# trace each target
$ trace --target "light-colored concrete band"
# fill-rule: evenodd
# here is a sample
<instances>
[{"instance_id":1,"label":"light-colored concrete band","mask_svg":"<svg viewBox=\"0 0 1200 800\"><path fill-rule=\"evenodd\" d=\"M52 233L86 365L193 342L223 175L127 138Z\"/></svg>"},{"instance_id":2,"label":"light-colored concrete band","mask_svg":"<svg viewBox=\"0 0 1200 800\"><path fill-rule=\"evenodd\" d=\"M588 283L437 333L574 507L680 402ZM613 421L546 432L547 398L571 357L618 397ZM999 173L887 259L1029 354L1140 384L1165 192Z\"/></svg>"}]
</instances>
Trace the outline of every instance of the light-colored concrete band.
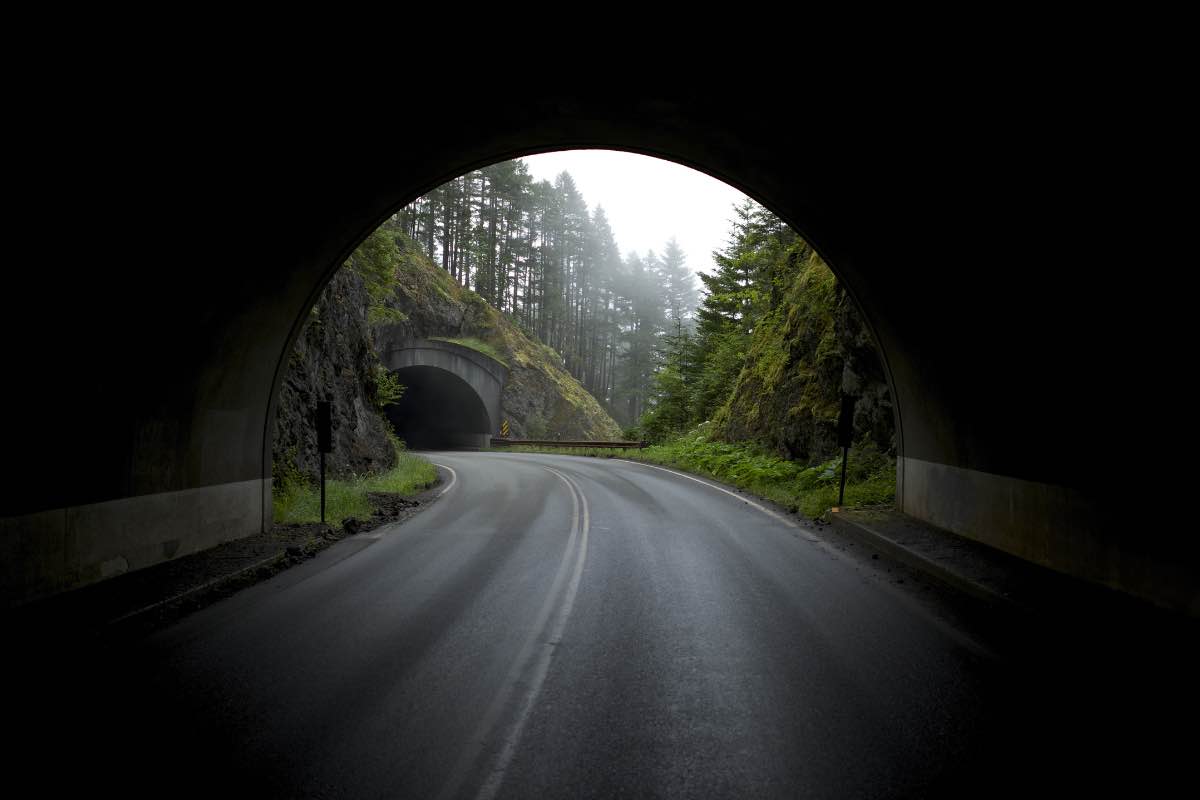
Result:
<instances>
[{"instance_id":1,"label":"light-colored concrete band","mask_svg":"<svg viewBox=\"0 0 1200 800\"><path fill-rule=\"evenodd\" d=\"M1188 560L1165 558L1129 545L1140 532L1123 529L1101 513L1101 505L1073 489L910 458L901 459L900 506L906 514L1054 570L1135 594L1158 604L1195 613L1200 612L1200 588Z\"/></svg>"},{"instance_id":2,"label":"light-colored concrete band","mask_svg":"<svg viewBox=\"0 0 1200 800\"><path fill-rule=\"evenodd\" d=\"M6 608L199 551L221 543L260 532L268 513L269 481L251 480L126 498L0 519L0 583Z\"/></svg>"}]
</instances>

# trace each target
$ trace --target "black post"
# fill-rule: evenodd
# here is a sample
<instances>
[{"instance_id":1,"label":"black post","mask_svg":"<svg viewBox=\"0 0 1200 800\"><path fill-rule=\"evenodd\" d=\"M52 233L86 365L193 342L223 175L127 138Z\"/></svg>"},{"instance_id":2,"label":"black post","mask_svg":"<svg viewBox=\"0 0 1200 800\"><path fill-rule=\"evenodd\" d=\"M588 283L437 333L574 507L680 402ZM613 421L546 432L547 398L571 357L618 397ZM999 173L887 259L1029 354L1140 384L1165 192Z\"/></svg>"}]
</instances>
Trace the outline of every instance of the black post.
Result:
<instances>
[{"instance_id":1,"label":"black post","mask_svg":"<svg viewBox=\"0 0 1200 800\"><path fill-rule=\"evenodd\" d=\"M839 444L843 449L843 454L838 504L840 508L844 503L844 492L845 488L848 456L848 450L852 442L853 434L853 420L856 398L843 394L841 400L841 410L839 420Z\"/></svg>"},{"instance_id":2,"label":"black post","mask_svg":"<svg viewBox=\"0 0 1200 800\"><path fill-rule=\"evenodd\" d=\"M331 421L331 403L327 401L317 401L317 434L320 466L321 502L321 523L325 524L326 489L325 482L325 454L332 450Z\"/></svg>"},{"instance_id":3,"label":"black post","mask_svg":"<svg viewBox=\"0 0 1200 800\"><path fill-rule=\"evenodd\" d=\"M839 509L844 503L844 492L846 481L846 474L848 455L848 447L843 447L843 454L841 474L838 505Z\"/></svg>"}]
</instances>

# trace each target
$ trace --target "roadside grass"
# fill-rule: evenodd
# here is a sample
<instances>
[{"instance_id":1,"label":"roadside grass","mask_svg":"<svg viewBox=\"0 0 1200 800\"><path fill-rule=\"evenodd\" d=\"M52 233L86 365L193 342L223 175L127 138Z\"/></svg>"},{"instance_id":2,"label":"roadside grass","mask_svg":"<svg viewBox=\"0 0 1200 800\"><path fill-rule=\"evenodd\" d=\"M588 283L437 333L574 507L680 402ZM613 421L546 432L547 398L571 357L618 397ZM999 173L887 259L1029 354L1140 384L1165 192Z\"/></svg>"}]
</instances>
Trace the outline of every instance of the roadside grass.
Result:
<instances>
[{"instance_id":1,"label":"roadside grass","mask_svg":"<svg viewBox=\"0 0 1200 800\"><path fill-rule=\"evenodd\" d=\"M492 448L497 452L512 451L627 459L661 465L709 477L745 490L814 519L824 518L827 511L837 503L841 463L840 456L815 465L808 466L780 458L753 444L720 442L710 439L706 423L674 440L642 449L515 447ZM895 503L895 460L866 442L854 445L849 452L844 508L878 507Z\"/></svg>"},{"instance_id":2,"label":"roadside grass","mask_svg":"<svg viewBox=\"0 0 1200 800\"><path fill-rule=\"evenodd\" d=\"M368 497L368 492L384 492L411 495L431 486L437 479L436 468L426 460L403 450L397 450L397 466L385 473L367 476L356 476L346 480L326 480L326 520L334 525L349 517L367 521L372 515L373 507ZM283 524L320 522L320 487L310 483L295 475L283 477L281 488L273 490L273 513L275 522Z\"/></svg>"}]
</instances>

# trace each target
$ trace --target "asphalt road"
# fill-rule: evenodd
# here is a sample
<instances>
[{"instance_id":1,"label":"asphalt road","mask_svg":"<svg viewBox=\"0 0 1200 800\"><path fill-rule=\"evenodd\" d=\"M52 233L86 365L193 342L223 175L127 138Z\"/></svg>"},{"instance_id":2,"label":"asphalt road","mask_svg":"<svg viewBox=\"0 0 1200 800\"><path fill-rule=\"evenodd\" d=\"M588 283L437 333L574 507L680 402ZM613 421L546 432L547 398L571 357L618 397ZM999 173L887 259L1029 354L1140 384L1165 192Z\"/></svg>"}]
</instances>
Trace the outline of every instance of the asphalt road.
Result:
<instances>
[{"instance_id":1,"label":"asphalt road","mask_svg":"<svg viewBox=\"0 0 1200 800\"><path fill-rule=\"evenodd\" d=\"M27 701L16 715L22 743L7 750L10 769L27 769L43 786L162 796L509 798L598 797L866 797L978 796L1048 788L1142 786L1152 795L1167 759L1131 726L1168 725L1172 712L1126 690L1110 669L1077 674L1093 657L1066 659L1035 642L996 632L957 598L837 545L789 517L709 483L654 467L610 460L494 453L430 453L451 474L443 498L408 522L347 540L309 561L142 640L86 654L12 690Z\"/></svg>"}]
</instances>

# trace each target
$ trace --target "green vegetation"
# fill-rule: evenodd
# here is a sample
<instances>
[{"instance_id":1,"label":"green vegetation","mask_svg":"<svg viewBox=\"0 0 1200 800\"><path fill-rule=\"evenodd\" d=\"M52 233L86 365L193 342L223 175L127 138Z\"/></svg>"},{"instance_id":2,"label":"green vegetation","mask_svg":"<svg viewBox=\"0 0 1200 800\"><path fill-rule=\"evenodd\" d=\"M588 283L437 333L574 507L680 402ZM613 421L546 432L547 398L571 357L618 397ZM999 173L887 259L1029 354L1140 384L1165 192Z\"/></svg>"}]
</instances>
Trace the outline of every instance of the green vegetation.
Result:
<instances>
[{"instance_id":1,"label":"green vegetation","mask_svg":"<svg viewBox=\"0 0 1200 800\"><path fill-rule=\"evenodd\" d=\"M388 301L393 295L396 281L395 266L401 255L396 243L383 229L376 229L352 254L344 265L362 277L369 296L368 321L374 324L402 322L407 318L402 312L388 305Z\"/></svg>"},{"instance_id":2,"label":"green vegetation","mask_svg":"<svg viewBox=\"0 0 1200 800\"><path fill-rule=\"evenodd\" d=\"M617 428L594 397L568 371L560 354L528 333L512 315L503 313L474 291L458 284L448 272L436 267L394 220L380 229L392 237L400 254L396 267L396 303L403 305L411 319L410 327L427 335L452 326L458 336L428 336L471 348L496 360L510 369L506 397L518 403L508 410L521 420L523 410L528 414L527 431L536 427L546 433L584 430L600 439L617 436ZM549 402L532 412L520 403L521 399L532 403L534 398Z\"/></svg>"},{"instance_id":3,"label":"green vegetation","mask_svg":"<svg viewBox=\"0 0 1200 800\"><path fill-rule=\"evenodd\" d=\"M836 318L839 302L836 278L808 245L797 238L780 255L780 262L789 268L783 271L774 265L770 277L774 299L757 320L744 363L724 404L714 414L713 421L727 439L752 438L771 448L786 451L804 459L820 458L832 450L839 411L844 358L839 346Z\"/></svg>"},{"instance_id":4,"label":"green vegetation","mask_svg":"<svg viewBox=\"0 0 1200 800\"><path fill-rule=\"evenodd\" d=\"M403 395L406 388L400 381L396 374L388 371L382 364L376 364L374 370L374 394L373 401L378 409L383 409L388 405L396 403ZM391 431L390 424L387 429Z\"/></svg>"},{"instance_id":5,"label":"green vegetation","mask_svg":"<svg viewBox=\"0 0 1200 800\"><path fill-rule=\"evenodd\" d=\"M447 342L457 344L479 352L508 367L507 361L502 356L500 352L492 345L480 339L472 337L459 338L439 337L429 337L431 340Z\"/></svg>"},{"instance_id":6,"label":"green vegetation","mask_svg":"<svg viewBox=\"0 0 1200 800\"><path fill-rule=\"evenodd\" d=\"M781 458L752 443L727 443L711 438L712 423L706 423L671 441L641 449L522 447L495 448L496 452L532 452L623 459L657 464L709 477L738 487L811 518L821 518L837 501L840 477L841 456L810 466ZM895 499L895 461L870 441L863 441L851 448L847 465L846 507L854 508L890 505Z\"/></svg>"},{"instance_id":7,"label":"green vegetation","mask_svg":"<svg viewBox=\"0 0 1200 800\"><path fill-rule=\"evenodd\" d=\"M855 447L847 496L855 504L888 502L894 490L893 416L883 373L866 328L834 275L812 246L778 217L749 199L735 208L727 245L714 254L715 272L696 273L674 239L656 253L621 255L603 209L589 209L568 172L551 181L533 182L524 163L514 160L469 173L418 199L386 223L404 259L441 263L435 274L405 279L425 282L464 309L458 342L506 361L512 368L541 370L576 407L587 402L574 396L590 391L628 432L657 446L623 455L709 475L814 515L836 500L837 427L843 390L858 396L854 425L861 443ZM542 438L560 430L562 409L540 409L527 417L525 435ZM703 287L700 299L693 280L698 273Z\"/></svg>"},{"instance_id":8,"label":"green vegetation","mask_svg":"<svg viewBox=\"0 0 1200 800\"><path fill-rule=\"evenodd\" d=\"M843 386L867 398L857 405L854 422L861 442L856 448L847 495L853 503L885 502L894 492L893 417L874 348L833 274L814 249L777 217L749 200L739 207L727 247L714 255L718 271L700 276L706 290L693 332L678 323L673 333L662 337L663 359L641 427L647 440L667 447L676 463L722 478L780 502L813 510L819 502L836 503L836 482L827 466L839 458L836 436ZM686 431L703 430L702 443Z\"/></svg>"},{"instance_id":9,"label":"green vegetation","mask_svg":"<svg viewBox=\"0 0 1200 800\"><path fill-rule=\"evenodd\" d=\"M326 484L326 520L334 524L349 517L365 520L371 517L373 508L368 497L369 492L385 492L406 495L414 494L432 485L437 479L436 468L426 460L398 448L396 466L384 474L351 478L347 480L328 480ZM277 464L276 486L273 492L274 521L279 524L320 522L320 488L307 480L293 468L289 470Z\"/></svg>"},{"instance_id":10,"label":"green vegetation","mask_svg":"<svg viewBox=\"0 0 1200 800\"><path fill-rule=\"evenodd\" d=\"M589 208L570 173L561 173L552 181L534 181L525 163L518 160L497 163L447 182L401 210L386 226L402 235L436 265L449 284L474 291L465 296L444 284L435 287L444 297L453 293L457 300L478 301L503 314L519 330L554 353L554 361L625 425L636 424L644 410L659 358L656 345L668 319L683 319L696 302L696 287L684 253L675 240L667 240L659 256L651 252L621 258L614 233L602 207ZM511 351L486 335L482 338L502 353Z\"/></svg>"},{"instance_id":11,"label":"green vegetation","mask_svg":"<svg viewBox=\"0 0 1200 800\"><path fill-rule=\"evenodd\" d=\"M393 237L381 228L372 232L348 258L344 267L361 276L369 298L368 321L373 325L403 322L408 318L403 312L388 303L394 295L397 283L396 265L402 259L402 253ZM369 398L378 410L399 401L405 388L395 375L391 373L379 362L377 354L371 379L366 382Z\"/></svg>"}]
</instances>

